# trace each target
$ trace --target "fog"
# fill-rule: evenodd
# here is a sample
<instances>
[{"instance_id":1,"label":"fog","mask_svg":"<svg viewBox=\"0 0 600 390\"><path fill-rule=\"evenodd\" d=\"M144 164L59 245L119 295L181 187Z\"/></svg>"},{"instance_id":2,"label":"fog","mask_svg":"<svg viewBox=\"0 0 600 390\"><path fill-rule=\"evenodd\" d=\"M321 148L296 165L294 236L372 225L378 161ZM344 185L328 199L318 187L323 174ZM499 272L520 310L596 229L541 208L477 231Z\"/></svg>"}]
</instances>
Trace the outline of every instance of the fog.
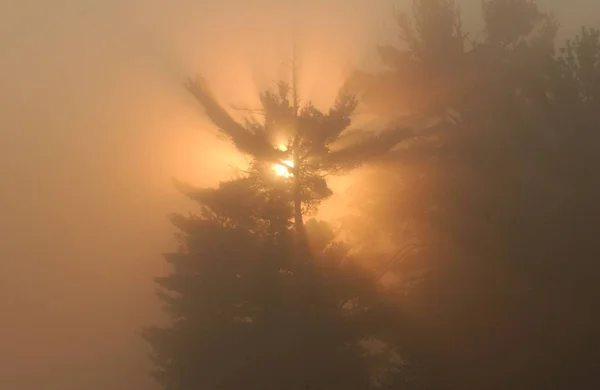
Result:
<instances>
[{"instance_id":1,"label":"fog","mask_svg":"<svg viewBox=\"0 0 600 390\"><path fill-rule=\"evenodd\" d=\"M172 187L172 177L207 186L228 177L242 161L232 148L217 139L215 129L207 123L198 105L181 86L186 77L201 73L225 102L247 107L258 104L256 92L269 87L274 79L283 74L293 41L298 43L302 56L300 88L304 97L326 108L352 67L376 66L375 44L394 41L393 1L382 0L280 1L128 0L82 1L0 0L0 233L0 388L9 390L106 390L136 390L156 388L149 376L148 348L137 332L140 326L160 319L152 278L165 272L161 253L173 247L173 230L165 216L171 212L191 210L193 206ZM598 25L591 0L539 2L552 7L569 34L583 24ZM466 23L476 27L480 1L463 0Z\"/></svg>"}]
</instances>

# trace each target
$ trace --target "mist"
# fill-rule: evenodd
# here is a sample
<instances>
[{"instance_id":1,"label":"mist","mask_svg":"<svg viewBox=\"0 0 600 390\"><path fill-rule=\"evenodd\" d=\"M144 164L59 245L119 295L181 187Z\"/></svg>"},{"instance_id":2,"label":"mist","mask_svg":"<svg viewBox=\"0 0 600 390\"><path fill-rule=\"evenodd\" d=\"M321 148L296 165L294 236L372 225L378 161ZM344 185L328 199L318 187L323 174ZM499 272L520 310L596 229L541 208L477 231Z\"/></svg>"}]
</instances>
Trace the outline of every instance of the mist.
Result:
<instances>
[{"instance_id":1,"label":"mist","mask_svg":"<svg viewBox=\"0 0 600 390\"><path fill-rule=\"evenodd\" d=\"M60 1L23 0L0 2L0 233L0 388L15 390L128 389L159 389L150 376L149 348L139 334L140 326L163 320L153 278L168 272L161 254L174 248L173 229L166 216L174 212L186 213L196 207L172 185L173 177L200 186L214 186L230 177L245 161L233 147L217 138L217 132L193 97L182 87L185 79L201 73L224 106L258 107L258 93L274 86L274 81L289 74L286 65L294 42L302 53L299 89L303 97L325 111L332 105L338 91L354 69L375 69L380 65L375 45L398 42L393 15L394 5L405 8L409 1L338 0L320 1L233 0L218 2L183 0L169 2L154 0ZM594 15L590 1L539 1L545 9L552 9L561 23L561 37L577 32L580 25L600 26L600 16ZM466 26L479 29L480 1L461 1ZM346 178L332 187L338 190L330 200L332 207L352 201L346 190L353 180ZM342 211L324 206L324 216L337 218Z\"/></svg>"}]
</instances>

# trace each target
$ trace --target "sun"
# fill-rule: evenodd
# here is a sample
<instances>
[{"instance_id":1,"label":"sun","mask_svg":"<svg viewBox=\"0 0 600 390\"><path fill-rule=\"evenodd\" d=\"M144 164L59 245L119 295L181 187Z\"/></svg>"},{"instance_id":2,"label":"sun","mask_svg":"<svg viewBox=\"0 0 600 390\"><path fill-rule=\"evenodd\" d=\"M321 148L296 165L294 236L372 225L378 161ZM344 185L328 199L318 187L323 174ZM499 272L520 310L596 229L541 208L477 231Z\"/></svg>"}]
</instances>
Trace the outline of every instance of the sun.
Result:
<instances>
[{"instance_id":1,"label":"sun","mask_svg":"<svg viewBox=\"0 0 600 390\"><path fill-rule=\"evenodd\" d=\"M274 172L277 176L280 176L286 178L293 176L293 173L289 170L294 167L293 161L288 160L284 160L280 162L282 163L274 164L272 168Z\"/></svg>"}]
</instances>

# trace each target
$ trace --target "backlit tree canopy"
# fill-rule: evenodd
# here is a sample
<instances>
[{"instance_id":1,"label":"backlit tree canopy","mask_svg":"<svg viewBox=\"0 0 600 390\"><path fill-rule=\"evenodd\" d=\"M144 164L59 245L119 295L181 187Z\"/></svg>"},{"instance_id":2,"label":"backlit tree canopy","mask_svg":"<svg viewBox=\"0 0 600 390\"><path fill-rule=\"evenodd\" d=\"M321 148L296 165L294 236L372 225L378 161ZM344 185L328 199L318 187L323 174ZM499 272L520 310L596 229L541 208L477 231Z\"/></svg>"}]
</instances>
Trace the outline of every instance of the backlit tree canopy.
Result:
<instances>
[{"instance_id":1,"label":"backlit tree canopy","mask_svg":"<svg viewBox=\"0 0 600 390\"><path fill-rule=\"evenodd\" d=\"M356 97L342 90L338 95L332 108L327 112L320 111L310 102L300 105L295 88L284 82L279 82L277 91L267 91L260 94L263 120L259 121L253 118L247 118L242 123L236 122L214 97L203 79L190 79L186 84L187 88L204 108L208 117L220 131L226 135L240 152L251 158L251 175L264 174L275 166L289 174L281 175L289 177L289 201L294 203L294 216L297 230L302 227L302 215L313 209L323 200L332 195L326 180L326 175L345 173L357 167L370 158L378 156L388 151L401 141L411 136L411 130L394 127L378 132L368 132L350 128L357 105Z\"/></svg>"}]
</instances>

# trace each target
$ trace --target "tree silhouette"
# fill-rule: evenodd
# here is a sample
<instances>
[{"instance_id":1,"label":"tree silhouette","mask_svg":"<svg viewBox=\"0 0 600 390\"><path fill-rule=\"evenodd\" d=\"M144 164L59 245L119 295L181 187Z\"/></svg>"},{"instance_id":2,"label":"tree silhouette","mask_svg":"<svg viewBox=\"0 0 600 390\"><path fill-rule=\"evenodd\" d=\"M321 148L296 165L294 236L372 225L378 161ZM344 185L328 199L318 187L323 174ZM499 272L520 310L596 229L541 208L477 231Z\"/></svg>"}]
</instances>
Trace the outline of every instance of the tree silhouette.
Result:
<instances>
[{"instance_id":1,"label":"tree silhouette","mask_svg":"<svg viewBox=\"0 0 600 390\"><path fill-rule=\"evenodd\" d=\"M403 115L438 124L436 133L394 153L377 174L361 185L362 198L356 199L366 220L373 218L372 225L382 228L399 243L405 242L406 229L428 245L425 254L410 260L424 261L429 271L407 298L398 296L398 305L418 323L414 336L424 363L421 377L433 388L503 388L520 389L543 388L593 388L598 335L592 330L600 323L590 303L600 293L591 280L600 276L598 246L593 244L595 227L600 220L597 204L600 180L591 171L598 165L599 145L597 131L592 130L599 117L597 108L598 36L594 30L585 29L557 54L554 48L557 24L550 15L539 10L532 1L487 0L484 4L485 35L466 50L452 50L416 33L416 43L434 42L425 49L416 44L408 44L409 50L391 49L384 53L397 62L387 61L388 69L375 75L362 75L364 101L389 116ZM416 1L418 13L453 15L448 2ZM437 31L449 41L462 36L448 28L450 21L437 29L433 15L427 28L417 26L416 31ZM415 105L396 104L410 100L412 92L420 88ZM393 265L402 274L410 261ZM437 11L422 6L437 3ZM383 111L380 101L389 102ZM426 80L416 86L413 80Z\"/></svg>"},{"instance_id":2,"label":"tree silhouette","mask_svg":"<svg viewBox=\"0 0 600 390\"><path fill-rule=\"evenodd\" d=\"M357 106L356 97L342 88L332 108L326 113L320 112L310 101L304 104L300 103L296 86L297 69L294 56L292 82L291 86L285 82L279 82L277 92L267 91L260 95L263 121L259 121L249 118L242 123L236 122L216 100L211 93L205 80L200 78L188 80L186 87L204 108L208 117L231 141L239 151L252 159L252 167L256 170L264 170L275 164L289 177L291 183L290 196L294 212L295 229L301 236L303 231L303 215L312 210L322 201L332 194L326 180L327 175L345 173L359 166L370 158L381 155L390 150L398 143L412 136L410 129L392 127L379 132L368 132L357 130L350 130L351 120Z\"/></svg>"},{"instance_id":3,"label":"tree silhouette","mask_svg":"<svg viewBox=\"0 0 600 390\"><path fill-rule=\"evenodd\" d=\"M412 118L415 114L431 116L445 115L449 99L456 89L468 86L463 79L471 74L466 71L467 59L464 55L467 50L468 35L463 32L459 9L454 0L413 0L412 13L396 12L394 16L399 29L399 35L403 44L401 48L391 45L378 46L378 52L385 69L374 73L357 71L347 85L358 94L365 103L365 109L384 116L404 116Z\"/></svg>"},{"instance_id":4,"label":"tree silhouette","mask_svg":"<svg viewBox=\"0 0 600 390\"><path fill-rule=\"evenodd\" d=\"M165 388L181 390L203 388L234 389L317 389L338 388L363 390L371 387L375 381L391 383L394 377L403 374L401 364L391 359L399 354L390 343L384 351L370 353L363 345L366 338L390 333L388 325L381 320L388 310L371 277L351 261L342 242L336 241L334 232L326 223L309 220L306 229L312 251L310 262L299 263L293 259L294 246L281 237L290 230L277 222L277 212L265 213L274 198L252 188L252 183L244 179L235 179L210 192L184 188L185 192L200 203L200 213L188 216L175 215L170 218L178 230L179 250L164 256L174 269L168 276L157 278L161 297L173 323L166 327L148 327L143 334L153 348L156 367L154 375Z\"/></svg>"},{"instance_id":5,"label":"tree silhouette","mask_svg":"<svg viewBox=\"0 0 600 390\"><path fill-rule=\"evenodd\" d=\"M188 80L187 88L204 107L209 118L231 141L239 151L250 157L250 166L246 171L214 188L198 188L178 181L174 184L201 207L198 214L172 216L172 222L178 230L179 250L164 256L174 269L169 275L157 279L159 294L172 321L167 327L146 327L144 335L154 350L155 376L166 389L187 390L202 388L215 389L363 389L406 381L408 368L399 356L402 339L395 333L396 324L383 318L396 320L375 279L354 261L344 243L338 240L329 224L312 219L304 223L303 216L331 194L325 175L346 172L373 157L381 155L409 136L411 131L395 128L376 134L348 130L357 102L354 96L341 91L332 109L325 113L318 111L310 102L300 106L295 87L279 82L278 90L261 93L263 122L249 118L239 124L217 103L203 80ZM373 351L373 340L377 340L383 347ZM295 238L302 238L302 248L295 244Z\"/></svg>"}]
</instances>

